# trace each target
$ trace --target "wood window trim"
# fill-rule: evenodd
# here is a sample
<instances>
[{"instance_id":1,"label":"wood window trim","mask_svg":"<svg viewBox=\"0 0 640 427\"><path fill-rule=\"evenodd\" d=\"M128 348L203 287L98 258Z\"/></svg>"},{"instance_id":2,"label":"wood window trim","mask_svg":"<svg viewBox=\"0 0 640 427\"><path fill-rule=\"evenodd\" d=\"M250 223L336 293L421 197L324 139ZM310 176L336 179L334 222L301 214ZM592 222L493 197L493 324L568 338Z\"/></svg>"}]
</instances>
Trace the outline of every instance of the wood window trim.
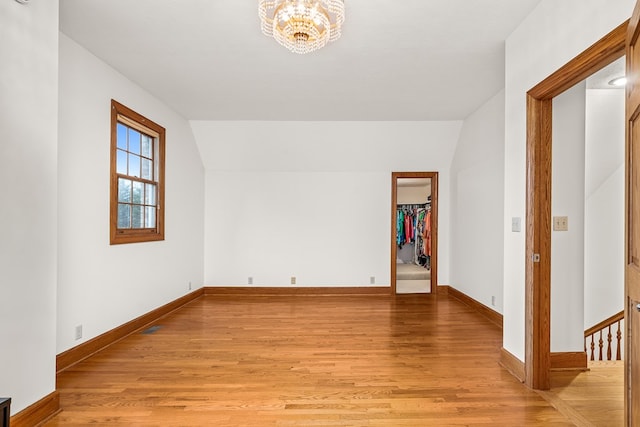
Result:
<instances>
[{"instance_id":1,"label":"wood window trim","mask_svg":"<svg viewBox=\"0 0 640 427\"><path fill-rule=\"evenodd\" d=\"M110 245L144 242L164 240L164 212L165 206L164 202L165 174L165 128L112 99L111 104L111 123L110 130L111 134L110 157ZM118 230L118 181L116 152L117 148L117 125L119 121L129 126L155 137L157 145L157 199L156 228Z\"/></svg>"}]
</instances>

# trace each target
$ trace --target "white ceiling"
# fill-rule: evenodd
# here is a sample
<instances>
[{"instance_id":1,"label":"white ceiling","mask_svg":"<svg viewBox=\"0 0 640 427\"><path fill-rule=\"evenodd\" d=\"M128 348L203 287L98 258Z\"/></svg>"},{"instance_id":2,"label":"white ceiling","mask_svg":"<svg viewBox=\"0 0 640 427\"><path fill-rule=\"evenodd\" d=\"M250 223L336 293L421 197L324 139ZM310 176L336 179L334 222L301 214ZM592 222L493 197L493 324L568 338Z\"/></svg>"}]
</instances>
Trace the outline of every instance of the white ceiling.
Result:
<instances>
[{"instance_id":1,"label":"white ceiling","mask_svg":"<svg viewBox=\"0 0 640 427\"><path fill-rule=\"evenodd\" d=\"M319 51L304 56L291 53L261 33L257 11L257 0L60 0L60 30L188 119L209 120L461 120L504 87L504 40L541 0L346 0L346 18L341 39Z\"/></svg>"},{"instance_id":2,"label":"white ceiling","mask_svg":"<svg viewBox=\"0 0 640 427\"><path fill-rule=\"evenodd\" d=\"M615 87L609 84L610 81L617 78L625 76L626 57L624 56L590 76L586 80L587 89L611 89L624 90L624 86Z\"/></svg>"}]
</instances>

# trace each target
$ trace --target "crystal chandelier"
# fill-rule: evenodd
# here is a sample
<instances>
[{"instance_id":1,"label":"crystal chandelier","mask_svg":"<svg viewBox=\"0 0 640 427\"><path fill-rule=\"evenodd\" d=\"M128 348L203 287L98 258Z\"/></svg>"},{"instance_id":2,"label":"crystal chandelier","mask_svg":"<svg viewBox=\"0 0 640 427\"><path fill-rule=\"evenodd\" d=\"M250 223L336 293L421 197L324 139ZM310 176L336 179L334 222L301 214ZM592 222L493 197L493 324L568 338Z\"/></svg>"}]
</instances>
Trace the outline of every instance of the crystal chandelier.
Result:
<instances>
[{"instance_id":1,"label":"crystal chandelier","mask_svg":"<svg viewBox=\"0 0 640 427\"><path fill-rule=\"evenodd\" d=\"M273 37L282 45L294 53L303 54L311 52L324 47L327 43L337 40L341 34L341 27L344 20L344 0L259 0L259 14L261 21L261 27L264 34Z\"/></svg>"}]
</instances>

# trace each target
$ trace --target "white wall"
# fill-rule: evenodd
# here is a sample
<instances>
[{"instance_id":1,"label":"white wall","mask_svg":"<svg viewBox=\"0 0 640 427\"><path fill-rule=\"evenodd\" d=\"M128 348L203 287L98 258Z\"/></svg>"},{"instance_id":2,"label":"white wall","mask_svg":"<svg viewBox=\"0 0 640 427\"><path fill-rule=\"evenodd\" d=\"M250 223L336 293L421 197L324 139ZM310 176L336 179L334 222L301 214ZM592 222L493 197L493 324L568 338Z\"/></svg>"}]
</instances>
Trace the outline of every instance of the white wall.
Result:
<instances>
[{"instance_id":1,"label":"white wall","mask_svg":"<svg viewBox=\"0 0 640 427\"><path fill-rule=\"evenodd\" d=\"M440 171L439 224L439 282L449 283L449 189L448 170L460 129L461 122L218 122L192 121L192 126L206 169L205 258L205 284L210 285L247 285L249 276L254 277L254 286L288 286L293 275L297 277L297 286L368 286L370 276L376 276L376 285L388 286L390 278L391 171Z\"/></svg>"},{"instance_id":2,"label":"white wall","mask_svg":"<svg viewBox=\"0 0 640 427\"><path fill-rule=\"evenodd\" d=\"M12 398L11 413L15 414L55 390L56 255L56 158L58 91L57 87L58 67L57 47L58 41L58 0L32 2L28 5L22 5L14 1L0 1L0 146L0 193L3 197L0 212L0 292L0 368L0 396Z\"/></svg>"},{"instance_id":3,"label":"white wall","mask_svg":"<svg viewBox=\"0 0 640 427\"><path fill-rule=\"evenodd\" d=\"M289 284L291 275L296 277L298 286L348 286L369 285L370 276L376 277L376 284L389 284L389 239L390 179L385 173L269 172L255 172L235 173L207 171L206 284L214 286L247 285L249 276L254 278L253 284L257 286L280 286Z\"/></svg>"},{"instance_id":4,"label":"white wall","mask_svg":"<svg viewBox=\"0 0 640 427\"><path fill-rule=\"evenodd\" d=\"M60 236L58 247L58 327L57 351L61 352L188 293L190 281L194 289L203 285L204 170L188 122L63 34L60 34L60 75L58 231ZM166 128L165 241L109 246L110 102L113 98ZM76 341L74 335L76 325L83 325L83 339Z\"/></svg>"},{"instance_id":5,"label":"white wall","mask_svg":"<svg viewBox=\"0 0 640 427\"><path fill-rule=\"evenodd\" d=\"M423 186L405 186L397 185L397 191L396 198L397 204L425 204L430 193L430 184Z\"/></svg>"},{"instance_id":6,"label":"white wall","mask_svg":"<svg viewBox=\"0 0 640 427\"><path fill-rule=\"evenodd\" d=\"M625 97L623 89L614 90L592 89L587 91L586 104L586 153L585 262L584 329L588 328L624 309L624 144Z\"/></svg>"},{"instance_id":7,"label":"white wall","mask_svg":"<svg viewBox=\"0 0 640 427\"><path fill-rule=\"evenodd\" d=\"M503 258L503 235L504 153L504 91L500 91L464 121L457 147L451 166L451 215L452 219L451 232L451 285L485 305L501 313L503 309Z\"/></svg>"},{"instance_id":8,"label":"white wall","mask_svg":"<svg viewBox=\"0 0 640 427\"><path fill-rule=\"evenodd\" d=\"M568 231L552 231L551 238L551 352L583 351L584 346L583 337L584 327L584 263L585 167L585 114L586 82L581 82L553 99L552 192L551 217L568 216Z\"/></svg>"},{"instance_id":9,"label":"white wall","mask_svg":"<svg viewBox=\"0 0 640 427\"><path fill-rule=\"evenodd\" d=\"M526 171L526 92L556 70L630 17L635 0L567 0L560 2L553 0L543 0L538 6L506 40L505 107L505 197L504 205L505 230L510 230L510 217L525 217ZM525 233L506 233L504 240L504 328L503 347L520 359L524 361L524 347Z\"/></svg>"}]
</instances>

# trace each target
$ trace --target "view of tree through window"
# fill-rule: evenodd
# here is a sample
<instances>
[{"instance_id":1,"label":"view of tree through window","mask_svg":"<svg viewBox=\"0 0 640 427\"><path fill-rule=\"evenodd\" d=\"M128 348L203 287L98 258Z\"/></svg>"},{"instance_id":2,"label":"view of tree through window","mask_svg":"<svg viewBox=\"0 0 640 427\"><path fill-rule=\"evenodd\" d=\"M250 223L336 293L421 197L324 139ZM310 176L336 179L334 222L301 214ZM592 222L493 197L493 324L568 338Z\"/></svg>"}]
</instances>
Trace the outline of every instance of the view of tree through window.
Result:
<instances>
[{"instance_id":1,"label":"view of tree through window","mask_svg":"<svg viewBox=\"0 0 640 427\"><path fill-rule=\"evenodd\" d=\"M117 156L118 190L118 228L156 228L156 185L154 181L154 138L129 127L121 123L117 123Z\"/></svg>"},{"instance_id":2,"label":"view of tree through window","mask_svg":"<svg viewBox=\"0 0 640 427\"><path fill-rule=\"evenodd\" d=\"M162 201L164 153L164 129L154 123L112 100L112 195L111 208L112 216L111 227L112 243L126 243L139 241L158 240L163 239L162 216Z\"/></svg>"}]
</instances>

